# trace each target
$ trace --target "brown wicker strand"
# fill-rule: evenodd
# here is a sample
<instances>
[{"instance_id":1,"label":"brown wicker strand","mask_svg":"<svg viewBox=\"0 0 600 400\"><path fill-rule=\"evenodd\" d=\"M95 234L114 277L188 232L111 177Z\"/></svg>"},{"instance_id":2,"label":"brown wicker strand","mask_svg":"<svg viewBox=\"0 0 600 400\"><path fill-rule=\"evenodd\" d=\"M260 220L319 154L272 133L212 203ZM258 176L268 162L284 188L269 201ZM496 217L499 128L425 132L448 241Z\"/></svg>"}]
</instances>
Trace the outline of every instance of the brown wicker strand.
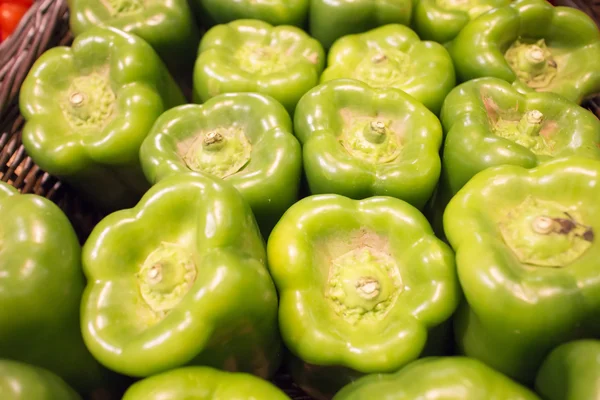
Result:
<instances>
[{"instance_id":1,"label":"brown wicker strand","mask_svg":"<svg viewBox=\"0 0 600 400\"><path fill-rule=\"evenodd\" d=\"M0 45L0 59L4 63L0 68L0 114L4 120L4 113L9 106L13 104L16 99L21 85L28 71L35 61L44 51L58 43L68 33L68 8L65 0L42 0L35 2L23 18L15 32L5 42Z\"/></svg>"}]
</instances>

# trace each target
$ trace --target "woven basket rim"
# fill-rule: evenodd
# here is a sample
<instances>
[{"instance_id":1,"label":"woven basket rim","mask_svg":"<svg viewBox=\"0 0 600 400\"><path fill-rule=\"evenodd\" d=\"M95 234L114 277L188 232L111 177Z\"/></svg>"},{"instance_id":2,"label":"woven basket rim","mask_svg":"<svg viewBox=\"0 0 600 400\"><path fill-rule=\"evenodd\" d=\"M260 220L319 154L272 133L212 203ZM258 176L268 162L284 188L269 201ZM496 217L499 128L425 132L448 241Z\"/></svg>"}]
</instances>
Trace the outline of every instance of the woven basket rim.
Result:
<instances>
[{"instance_id":1,"label":"woven basket rim","mask_svg":"<svg viewBox=\"0 0 600 400\"><path fill-rule=\"evenodd\" d=\"M0 45L0 181L7 181L23 193L34 193L48 198L60 206L71 221L82 243L102 215L80 199L78 195L59 180L40 169L28 156L21 142L21 131L24 121L19 112L17 101L20 87L31 66L44 51L56 45L67 44L73 39L68 29L68 9L67 0L36 0L24 16L13 34ZM554 4L574 7L585 11L594 19L600 28L600 0L552 0ZM273 380L292 398L298 400L311 400L292 381L288 374L279 375ZM600 118L600 96L589 100L584 104Z\"/></svg>"}]
</instances>

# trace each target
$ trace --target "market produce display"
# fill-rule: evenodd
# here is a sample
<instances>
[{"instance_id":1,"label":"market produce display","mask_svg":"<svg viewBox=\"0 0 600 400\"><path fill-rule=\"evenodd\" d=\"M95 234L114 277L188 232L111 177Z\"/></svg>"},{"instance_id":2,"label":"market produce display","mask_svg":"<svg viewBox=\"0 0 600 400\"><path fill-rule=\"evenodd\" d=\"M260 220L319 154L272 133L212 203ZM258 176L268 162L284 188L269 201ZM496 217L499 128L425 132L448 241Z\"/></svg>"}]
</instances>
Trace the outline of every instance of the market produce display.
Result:
<instances>
[{"instance_id":1,"label":"market produce display","mask_svg":"<svg viewBox=\"0 0 600 400\"><path fill-rule=\"evenodd\" d=\"M535 387L545 400L597 400L600 393L600 340L579 340L564 344L553 350L543 363L536 377Z\"/></svg>"},{"instance_id":2,"label":"market produce display","mask_svg":"<svg viewBox=\"0 0 600 400\"><path fill-rule=\"evenodd\" d=\"M23 144L33 160L45 170L61 178L78 189L82 195L106 210L113 210L134 205L149 186L142 172L139 159L139 148L156 120L164 110L185 102L181 91L154 50L142 39L113 28L96 27L78 36L70 47L57 47L49 50L37 60L24 82L20 94L20 109L27 122L23 129Z\"/></svg>"},{"instance_id":3,"label":"market produce display","mask_svg":"<svg viewBox=\"0 0 600 400\"><path fill-rule=\"evenodd\" d=\"M201 40L198 57L194 69L194 99L199 102L204 102L219 94L235 92L256 92L271 96L281 103L290 113L294 111L296 104L305 93L318 84L320 75L324 67L325 55L321 45L299 28L291 26L276 26L257 20L238 20L227 24L218 25L207 32Z\"/></svg>"},{"instance_id":4,"label":"market produce display","mask_svg":"<svg viewBox=\"0 0 600 400\"><path fill-rule=\"evenodd\" d=\"M0 0L0 203L0 400L600 400L600 9L581 6L587 12L541 0L37 0Z\"/></svg>"},{"instance_id":5,"label":"market produce display","mask_svg":"<svg viewBox=\"0 0 600 400\"><path fill-rule=\"evenodd\" d=\"M144 377L188 364L206 365L234 371L251 372L262 377L271 376L280 364L281 348L277 327L277 295L266 266L265 246L249 206L233 186L201 174L189 173L165 178L151 188L134 208L115 212L104 219L96 226L83 248L83 267L88 283L82 301L82 329L85 342L94 356L109 368L126 375Z\"/></svg>"},{"instance_id":6,"label":"market produce display","mask_svg":"<svg viewBox=\"0 0 600 400\"><path fill-rule=\"evenodd\" d=\"M529 390L489 367L480 361L463 357L428 357L413 362L395 374L368 376L356 381L341 390L333 399L338 400L397 400L438 399L440 394L444 394L443 400L465 400L470 399L503 400L539 400L539 397Z\"/></svg>"},{"instance_id":7,"label":"market produce display","mask_svg":"<svg viewBox=\"0 0 600 400\"><path fill-rule=\"evenodd\" d=\"M204 21L207 25L222 24L241 19L252 19L261 20L273 25L293 25L301 28L305 25L308 15L308 9L310 0L270 0L266 1L248 0L194 0L192 4L195 4L198 9L199 18Z\"/></svg>"},{"instance_id":8,"label":"market produce display","mask_svg":"<svg viewBox=\"0 0 600 400\"><path fill-rule=\"evenodd\" d=\"M522 91L534 90L555 92L575 102L579 103L587 96L600 92L600 70L597 63L600 58L600 32L594 21L582 11L567 7L554 7L546 1L536 0L516 0L508 6L495 9L469 22L449 45L448 49L454 61L459 80L463 81L486 76L499 78L515 84Z\"/></svg>"},{"instance_id":9,"label":"market produce display","mask_svg":"<svg viewBox=\"0 0 600 400\"><path fill-rule=\"evenodd\" d=\"M111 26L126 32L135 34L145 40L154 48L164 61L170 64L174 69L183 70L189 68L195 59L195 54L200 38L199 31L191 11L186 0L155 1L127 0L68 0L70 12L70 27L75 37L95 26Z\"/></svg>"},{"instance_id":10,"label":"market produce display","mask_svg":"<svg viewBox=\"0 0 600 400\"><path fill-rule=\"evenodd\" d=\"M440 174L441 164L439 152L442 141L442 130L440 122L433 113L413 98L400 90L374 88L360 81L349 79L338 79L318 86L305 95L299 103L294 116L294 127L296 135L303 145L304 168L311 194L335 193L357 199L383 195L396 197L406 201L418 208L422 208L430 197L436 186Z\"/></svg>"},{"instance_id":11,"label":"market produce display","mask_svg":"<svg viewBox=\"0 0 600 400\"><path fill-rule=\"evenodd\" d=\"M250 374L225 372L207 367L184 367L152 376L136 383L129 388L122 400L150 400L181 399L207 400L218 399L244 399L287 400L291 399L275 386Z\"/></svg>"},{"instance_id":12,"label":"market produce display","mask_svg":"<svg viewBox=\"0 0 600 400\"><path fill-rule=\"evenodd\" d=\"M58 376L44 369L26 364L9 360L0 359L0 397L4 400L81 400L81 397Z\"/></svg>"},{"instance_id":13,"label":"market produce display","mask_svg":"<svg viewBox=\"0 0 600 400\"><path fill-rule=\"evenodd\" d=\"M36 195L21 195L9 185L0 181L0 327L0 359L6 358L40 366L58 375L83 392L89 393L103 384L104 372L85 347L79 327L79 307L85 283L81 267L81 248L69 220L56 205L47 199ZM37 374L50 381L58 381L58 378L50 378L50 373L33 370L0 360L0 398L4 399L2 380L4 371L9 375L15 374L15 378L33 380Z\"/></svg>"},{"instance_id":14,"label":"market produce display","mask_svg":"<svg viewBox=\"0 0 600 400\"><path fill-rule=\"evenodd\" d=\"M304 198L292 206L279 221L268 240L268 265L280 295L279 322L284 343L293 354L309 365L303 368L294 368L295 378L307 392L319 399L327 399L359 373L393 372L418 357L426 345L429 330L445 322L452 315L459 301L459 291L454 269L454 257L448 246L435 237L426 219L418 210L402 200L389 197L374 197L360 201L337 195L321 195ZM336 378L326 382L318 375L329 376L328 366L345 367L347 372L335 367ZM310 375L302 373L305 368Z\"/></svg>"},{"instance_id":15,"label":"market produce display","mask_svg":"<svg viewBox=\"0 0 600 400\"><path fill-rule=\"evenodd\" d=\"M444 47L438 43L420 40L415 32L404 26L390 24L365 33L346 36L337 41L328 53L328 65L321 77L321 82L344 78L350 78L360 80L375 88L393 88L400 89L414 98L438 115L446 94L455 86L455 73L452 60Z\"/></svg>"},{"instance_id":16,"label":"market produce display","mask_svg":"<svg viewBox=\"0 0 600 400\"><path fill-rule=\"evenodd\" d=\"M531 384L544 358L554 347L576 338L599 337L600 333L600 246L596 236L600 229L600 210L596 205L600 195L600 161L574 157L555 160L531 169L515 166L502 166L488 169L478 174L466 184L450 202L444 214L444 231L456 255L456 264L460 282L466 301L458 310L455 319L456 338L461 351L522 382Z\"/></svg>"},{"instance_id":17,"label":"market produce display","mask_svg":"<svg viewBox=\"0 0 600 400\"><path fill-rule=\"evenodd\" d=\"M219 94L202 105L186 105L169 110L160 117L142 145L140 156L143 169L149 181L153 184L168 176L189 171L204 172L227 181L237 188L251 207L265 237L288 208L297 200L302 169L302 157L299 143L293 134L291 119L283 106L270 97L254 93Z\"/></svg>"}]
</instances>

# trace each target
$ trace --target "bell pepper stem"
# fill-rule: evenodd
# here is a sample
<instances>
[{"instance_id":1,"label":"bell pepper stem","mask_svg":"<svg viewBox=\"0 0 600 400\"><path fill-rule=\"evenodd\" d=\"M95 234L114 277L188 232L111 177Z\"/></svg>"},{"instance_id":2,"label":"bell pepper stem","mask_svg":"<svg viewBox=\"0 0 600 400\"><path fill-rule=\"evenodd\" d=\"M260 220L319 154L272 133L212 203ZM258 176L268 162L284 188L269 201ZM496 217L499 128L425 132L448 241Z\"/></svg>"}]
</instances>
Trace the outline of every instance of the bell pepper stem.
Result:
<instances>
[{"instance_id":1,"label":"bell pepper stem","mask_svg":"<svg viewBox=\"0 0 600 400\"><path fill-rule=\"evenodd\" d=\"M357 292L361 297L366 299L370 299L374 298L378 296L380 291L380 285L379 281L374 278L370 277L361 277L356 284Z\"/></svg>"},{"instance_id":2,"label":"bell pepper stem","mask_svg":"<svg viewBox=\"0 0 600 400\"><path fill-rule=\"evenodd\" d=\"M544 72L546 65L548 61L542 48L536 44L530 45L521 47L518 56L518 64L521 71L527 72L534 76L535 76Z\"/></svg>"},{"instance_id":3,"label":"bell pepper stem","mask_svg":"<svg viewBox=\"0 0 600 400\"><path fill-rule=\"evenodd\" d=\"M223 148L226 144L226 140L224 136L218 132L212 131L207 134L204 138L202 144L203 148L207 150L213 151L217 151Z\"/></svg>"},{"instance_id":4,"label":"bell pepper stem","mask_svg":"<svg viewBox=\"0 0 600 400\"><path fill-rule=\"evenodd\" d=\"M375 144L379 144L384 143L388 135L388 130L384 122L380 121L373 121L365 126L363 133L364 138L369 142Z\"/></svg>"},{"instance_id":5,"label":"bell pepper stem","mask_svg":"<svg viewBox=\"0 0 600 400\"><path fill-rule=\"evenodd\" d=\"M170 243L162 243L154 252L152 252L148 257L141 267L138 277L138 284L142 297L147 304L158 316L162 316L171 309L175 307L189 290L196 278L196 267L188 251L184 248L178 245Z\"/></svg>"},{"instance_id":6,"label":"bell pepper stem","mask_svg":"<svg viewBox=\"0 0 600 400\"><path fill-rule=\"evenodd\" d=\"M540 133L542 126L544 118L543 114L538 110L532 110L526 112L521 118L517 127L518 129L523 135L531 137L536 136Z\"/></svg>"},{"instance_id":7,"label":"bell pepper stem","mask_svg":"<svg viewBox=\"0 0 600 400\"><path fill-rule=\"evenodd\" d=\"M544 216L539 216L533 220L532 227L533 231L540 234L548 234L553 231L554 225L554 219Z\"/></svg>"},{"instance_id":8,"label":"bell pepper stem","mask_svg":"<svg viewBox=\"0 0 600 400\"><path fill-rule=\"evenodd\" d=\"M73 107L77 107L82 106L85 100L85 96L82 93L78 92L74 92L76 93L72 93L70 97L70 102Z\"/></svg>"},{"instance_id":9,"label":"bell pepper stem","mask_svg":"<svg viewBox=\"0 0 600 400\"><path fill-rule=\"evenodd\" d=\"M373 56L371 60L374 64L378 64L388 60L386 59L388 59L386 55L382 53L379 53L374 56Z\"/></svg>"}]
</instances>

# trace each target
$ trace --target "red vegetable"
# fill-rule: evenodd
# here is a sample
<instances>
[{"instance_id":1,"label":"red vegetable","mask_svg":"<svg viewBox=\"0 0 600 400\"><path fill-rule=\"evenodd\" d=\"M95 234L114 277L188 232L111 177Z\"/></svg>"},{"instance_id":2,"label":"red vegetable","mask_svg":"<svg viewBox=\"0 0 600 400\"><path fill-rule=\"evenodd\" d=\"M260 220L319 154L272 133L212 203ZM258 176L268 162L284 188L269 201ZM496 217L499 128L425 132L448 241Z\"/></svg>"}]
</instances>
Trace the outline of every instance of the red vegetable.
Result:
<instances>
[{"instance_id":1,"label":"red vegetable","mask_svg":"<svg viewBox=\"0 0 600 400\"><path fill-rule=\"evenodd\" d=\"M34 1L30 0L0 0L0 41L4 41L16 28L24 14L25 14Z\"/></svg>"}]
</instances>

